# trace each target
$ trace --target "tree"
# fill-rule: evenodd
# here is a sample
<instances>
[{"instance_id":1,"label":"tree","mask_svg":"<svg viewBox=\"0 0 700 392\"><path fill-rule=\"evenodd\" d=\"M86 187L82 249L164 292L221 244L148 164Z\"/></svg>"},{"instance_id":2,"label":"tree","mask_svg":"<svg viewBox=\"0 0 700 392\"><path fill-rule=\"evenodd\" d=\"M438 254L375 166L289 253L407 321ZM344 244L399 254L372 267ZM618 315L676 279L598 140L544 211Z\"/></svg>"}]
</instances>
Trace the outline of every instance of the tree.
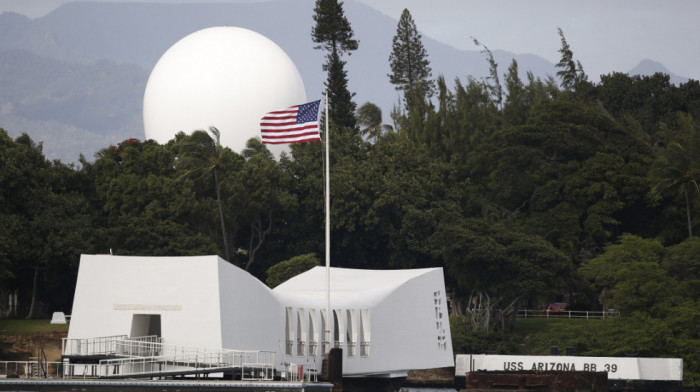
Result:
<instances>
[{"instance_id":1,"label":"tree","mask_svg":"<svg viewBox=\"0 0 700 392\"><path fill-rule=\"evenodd\" d=\"M349 22L345 16L342 7L343 3L336 0L317 0L315 5L313 18L316 23L312 30L312 40L317 44L314 49L322 49L328 52L326 64L322 68L328 72L327 85L328 89L330 117L334 123L351 128L355 127L355 105L352 101L352 95L347 88L347 73L344 68L345 62L341 60L341 54L350 53L358 48L358 41L353 39L353 32Z\"/></svg>"},{"instance_id":2,"label":"tree","mask_svg":"<svg viewBox=\"0 0 700 392\"><path fill-rule=\"evenodd\" d=\"M227 183L223 188L228 196L226 203L233 212L237 227L245 228L240 239L242 243L246 238L242 237L247 234L247 250L236 252L247 256L247 260L239 262L248 271L253 264L257 253L276 224L283 222L283 216L290 211L297 211L296 199L282 185L282 170L266 148L254 137L247 142L244 152L246 159L235 181Z\"/></svg>"},{"instance_id":3,"label":"tree","mask_svg":"<svg viewBox=\"0 0 700 392\"><path fill-rule=\"evenodd\" d=\"M320 262L314 253L300 255L274 265L267 270L267 275L266 284L271 288L273 288L295 276L307 271L317 266L320 266Z\"/></svg>"},{"instance_id":4,"label":"tree","mask_svg":"<svg viewBox=\"0 0 700 392\"><path fill-rule=\"evenodd\" d=\"M43 155L43 147L41 143L36 144L25 132L15 139L15 151L24 156L16 168L24 172L23 184L20 188L19 192L28 192L13 201L19 203L18 216L20 225L16 226L17 246L18 268L28 267L32 270L31 297L30 307L26 319L35 318L38 292L40 271L45 270L51 258L46 242L38 239L44 238L49 228L43 226L51 221L44 220L47 209L55 205L47 173L50 165Z\"/></svg>"},{"instance_id":5,"label":"tree","mask_svg":"<svg viewBox=\"0 0 700 392\"><path fill-rule=\"evenodd\" d=\"M51 260L46 251L46 243L39 234L43 223L42 216L51 199L50 185L47 174L49 164L44 157L41 144L36 144L25 132L12 142L3 129L1 134L0 157L1 168L0 181L0 210L4 219L0 231L0 259L5 259L4 264L13 269L2 274L7 278L16 277L19 290L31 286L31 303L28 318L34 317L40 271L44 270ZM24 283L28 279L30 284Z\"/></svg>"},{"instance_id":6,"label":"tree","mask_svg":"<svg viewBox=\"0 0 700 392\"><path fill-rule=\"evenodd\" d=\"M388 74L391 83L395 85L396 90L403 90L406 94L412 90L418 90L425 96L430 97L434 94L435 88L434 81L430 79L432 75L432 71L430 67L427 53L421 41L421 36L408 9L404 9L397 26L397 30L393 39L392 50L389 59L392 73Z\"/></svg>"},{"instance_id":7,"label":"tree","mask_svg":"<svg viewBox=\"0 0 700 392\"><path fill-rule=\"evenodd\" d=\"M175 170L176 162L174 155L175 144L159 145L153 141L141 142L135 139L129 139L103 150L94 164L83 166L89 172L94 185L97 200L93 206L102 212L95 229L100 238L98 251L105 253L111 250L116 254L159 255L173 255L212 254L219 253L216 208L215 198L201 196L196 193L197 186L208 185L210 178L196 182L178 175ZM211 185L200 193L208 195L213 193Z\"/></svg>"},{"instance_id":8,"label":"tree","mask_svg":"<svg viewBox=\"0 0 700 392\"><path fill-rule=\"evenodd\" d=\"M520 125L524 124L527 117L528 105L525 87L518 74L518 63L514 58L505 77L505 83L507 91L503 111L504 119L511 125Z\"/></svg>"},{"instance_id":9,"label":"tree","mask_svg":"<svg viewBox=\"0 0 700 392\"><path fill-rule=\"evenodd\" d=\"M14 142L4 129L0 128L0 220L4 222L0 226L0 283L5 283L15 278L13 271L13 261L16 257L19 247L17 241L16 231L21 227L21 213L22 207L20 203L26 197L33 193L31 189L23 189L28 185L26 182L32 169L25 166L22 160L26 158L26 154L18 153ZM7 288L7 283L2 285Z\"/></svg>"},{"instance_id":10,"label":"tree","mask_svg":"<svg viewBox=\"0 0 700 392\"><path fill-rule=\"evenodd\" d=\"M503 328L506 318L513 314L517 302L528 295L541 295L552 294L565 288L571 277L572 265L570 261L565 255L539 236L526 234L510 228L504 223L489 223L482 219L457 217L456 219L443 217L442 221L431 239L439 249L449 273L456 281L463 295L468 295L467 312L474 328L489 331L491 326L498 318ZM494 309L500 309L496 315Z\"/></svg>"},{"instance_id":11,"label":"tree","mask_svg":"<svg viewBox=\"0 0 700 392\"><path fill-rule=\"evenodd\" d=\"M231 151L220 144L220 133L216 127L209 127L209 133L203 130L198 130L194 132L188 137L184 138L181 148L178 163L178 168L185 171L184 176L196 175L200 178L207 173L212 172L214 176L214 183L220 223L224 248L225 260L230 261L229 239L227 235L220 187L219 170L225 155Z\"/></svg>"},{"instance_id":12,"label":"tree","mask_svg":"<svg viewBox=\"0 0 700 392\"><path fill-rule=\"evenodd\" d=\"M357 50L358 46L358 41L353 39L353 32L350 24L345 15L342 7L343 3L336 0L316 0L313 19L317 23L312 29L312 41L318 44L314 49L322 49L328 52L338 52L340 54Z\"/></svg>"},{"instance_id":13,"label":"tree","mask_svg":"<svg viewBox=\"0 0 700 392\"><path fill-rule=\"evenodd\" d=\"M357 121L361 128L362 134L370 138L374 139L375 144L384 132L392 131L392 127L386 124L382 124L382 111L375 103L367 102L361 105L357 111Z\"/></svg>"},{"instance_id":14,"label":"tree","mask_svg":"<svg viewBox=\"0 0 700 392\"><path fill-rule=\"evenodd\" d=\"M622 312L621 317L608 320L602 327L586 331L587 327L570 331L576 342L566 344L577 345L577 352L590 355L617 355L634 352L647 357L669 356L682 357L684 362L684 382L690 384L697 383L700 358L697 354L700 348L700 332L697 327L700 316L698 297L700 290L700 241L696 236L679 244L664 248L659 241L631 235L622 235L617 244L609 246L603 254L581 267L581 275L592 283L601 295L601 301L605 308L614 307Z\"/></svg>"},{"instance_id":15,"label":"tree","mask_svg":"<svg viewBox=\"0 0 700 392\"><path fill-rule=\"evenodd\" d=\"M328 73L327 84L328 88L329 110L330 120L341 128L343 127L354 128L356 121L354 114L356 109L356 105L352 100L352 95L347 87L347 72L344 67L345 62L341 60L338 52L334 51L328 55Z\"/></svg>"},{"instance_id":16,"label":"tree","mask_svg":"<svg viewBox=\"0 0 700 392\"><path fill-rule=\"evenodd\" d=\"M678 141L674 141L661 150L651 167L650 174L653 184L650 193L653 199L659 200L663 194L675 191L680 193L684 197L687 223L688 237L693 238L691 209L692 197L700 192L700 134L695 123L690 115L679 113L679 120L684 136Z\"/></svg>"},{"instance_id":17,"label":"tree","mask_svg":"<svg viewBox=\"0 0 700 392\"><path fill-rule=\"evenodd\" d=\"M39 316L38 310L39 296L39 285L43 286L44 294L48 294L49 286L60 280L65 284L73 284L72 276L77 272L77 267L80 254L86 252L91 241L91 223L87 208L87 202L82 194L66 189L59 191L56 177L64 176L52 166L49 178L56 192L51 191L46 205L42 207L42 212L31 226L33 230L33 235L43 240L41 244L36 244L32 254L38 258L34 260L34 276L32 286L32 293L29 312L25 318L29 319ZM62 306L68 305L70 296L64 296ZM40 272L44 277L44 281L40 282Z\"/></svg>"},{"instance_id":18,"label":"tree","mask_svg":"<svg viewBox=\"0 0 700 392\"><path fill-rule=\"evenodd\" d=\"M1 130L0 135L0 216L2 223L0 230L0 279L3 283L3 288L11 288L30 299L27 318L42 316L42 308L48 301L53 306L66 306L71 300L65 296L51 297L57 281L69 286L73 278L79 254L87 249L92 237L86 199L74 182L74 169L57 161L49 162L44 157L42 144L34 142L27 134L22 134L13 141Z\"/></svg>"},{"instance_id":19,"label":"tree","mask_svg":"<svg viewBox=\"0 0 700 392\"><path fill-rule=\"evenodd\" d=\"M476 39L473 38L475 45L482 48L482 53L486 53L489 64L489 72L490 74L485 85L486 89L489 93L493 102L499 110L502 106L503 98L503 91L498 74L498 65L495 60L492 53L487 46L481 43ZM515 66L517 68L517 62Z\"/></svg>"},{"instance_id":20,"label":"tree","mask_svg":"<svg viewBox=\"0 0 700 392\"><path fill-rule=\"evenodd\" d=\"M661 265L664 248L658 241L625 234L620 237L618 243L607 247L604 253L581 266L580 271L585 279L591 281L600 294L600 302L605 309L612 308L625 312L641 311L656 314L655 307L663 307L663 302L659 300L667 297L671 286L666 272Z\"/></svg>"},{"instance_id":21,"label":"tree","mask_svg":"<svg viewBox=\"0 0 700 392\"><path fill-rule=\"evenodd\" d=\"M560 36L562 45L559 51L562 57L556 65L556 67L561 69L556 73L561 79L561 87L568 91L573 91L578 87L580 83L587 81L587 77L580 62L573 59L573 53L564 36L562 29L558 27L558 32Z\"/></svg>"},{"instance_id":22,"label":"tree","mask_svg":"<svg viewBox=\"0 0 700 392\"><path fill-rule=\"evenodd\" d=\"M246 147L242 150L241 154L244 158L248 159L258 154L262 154L269 159L274 159L274 157L267 147L263 144L259 138L255 137L250 139L246 143Z\"/></svg>"}]
</instances>

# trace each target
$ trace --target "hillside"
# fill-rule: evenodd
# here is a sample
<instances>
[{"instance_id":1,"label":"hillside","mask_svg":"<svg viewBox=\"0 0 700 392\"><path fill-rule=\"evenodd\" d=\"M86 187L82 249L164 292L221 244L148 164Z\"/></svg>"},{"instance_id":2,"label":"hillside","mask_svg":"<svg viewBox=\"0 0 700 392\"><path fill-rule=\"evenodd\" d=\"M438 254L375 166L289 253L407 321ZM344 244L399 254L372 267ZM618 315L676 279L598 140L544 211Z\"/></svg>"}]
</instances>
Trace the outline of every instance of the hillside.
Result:
<instances>
[{"instance_id":1,"label":"hillside","mask_svg":"<svg viewBox=\"0 0 700 392\"><path fill-rule=\"evenodd\" d=\"M326 76L321 67L324 60L322 51L314 50L310 36L314 0L303 0L295 2L280 2L220 4L73 3L62 6L42 18L32 19L13 13L0 14L0 67L9 72L0 79L0 91L12 91L12 95L0 93L5 110L0 117L0 126L15 136L24 131L44 143L47 156L74 162L81 151L89 158L100 148L130 137L143 138L141 111L142 96L149 72L163 53L178 40L195 31L212 26L225 25L244 27L264 34L285 50L296 64L304 80L308 97L319 97ZM386 122L398 95L388 80L389 67L388 58L397 21L358 2L349 1L344 4L360 46L359 50L346 58L350 90L356 93L355 102L359 104L370 101L381 106ZM444 75L450 85L458 77L463 80L468 76L479 78L487 75L488 65L480 50L461 51L423 36L435 75ZM536 56L494 51L496 58L503 66L504 73L513 56L518 60L523 71L532 70L537 77L555 73L552 64ZM62 94L47 94L51 86L64 86ZM55 68L51 73L41 73L41 69ZM66 146L65 140L81 140Z\"/></svg>"},{"instance_id":2,"label":"hillside","mask_svg":"<svg viewBox=\"0 0 700 392\"><path fill-rule=\"evenodd\" d=\"M11 49L0 52L0 127L15 135L25 131L38 141L44 141L44 151L49 158L59 158L65 162L76 161L81 152L90 160L95 152L111 143L117 143L127 137L143 138L143 129L141 113L143 91L148 75L142 68L132 65L121 65L104 59L92 64L76 64L39 56L23 50Z\"/></svg>"},{"instance_id":3,"label":"hillside","mask_svg":"<svg viewBox=\"0 0 700 392\"><path fill-rule=\"evenodd\" d=\"M141 114L143 92L150 71L163 53L178 40L195 31L208 27L225 25L243 27L259 32L276 42L294 61L303 78L308 99L319 98L326 75L322 70L324 53L315 49L310 37L314 0L249 3L198 3L186 4L74 2L61 6L44 17L32 19L13 13L0 14L0 66L4 73L0 77L0 125L14 137L23 131L44 142L47 156L73 162L81 151L90 159L96 151L118 141L133 137L143 138ZM349 0L344 3L345 12L360 43L358 51L345 57L349 91L356 93L354 100L358 105L368 101L375 103L382 109L385 121L389 123L389 113L400 98L386 76L390 71L388 59L399 15L389 17L359 2ZM482 78L488 75L488 62L479 49L459 50L423 35L422 39L429 56L434 78L442 74L450 87L458 77L464 83L468 77ZM491 48L503 75L513 59L517 59L522 80L530 70L537 77L545 78L556 73L555 65L540 57L526 53L516 54ZM639 72L655 72L661 69L648 67ZM475 37L487 45L490 37ZM674 76L673 82L685 81ZM557 33L552 25L552 36Z\"/></svg>"}]
</instances>

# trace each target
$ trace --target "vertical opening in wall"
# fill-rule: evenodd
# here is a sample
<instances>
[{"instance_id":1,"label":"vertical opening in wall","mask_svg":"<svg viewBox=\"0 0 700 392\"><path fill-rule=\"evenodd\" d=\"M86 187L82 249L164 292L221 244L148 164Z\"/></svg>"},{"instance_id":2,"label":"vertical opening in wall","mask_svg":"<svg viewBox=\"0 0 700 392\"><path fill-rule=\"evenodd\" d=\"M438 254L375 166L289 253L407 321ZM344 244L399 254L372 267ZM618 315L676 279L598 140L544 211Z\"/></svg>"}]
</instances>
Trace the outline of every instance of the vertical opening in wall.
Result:
<instances>
[{"instance_id":1,"label":"vertical opening in wall","mask_svg":"<svg viewBox=\"0 0 700 392\"><path fill-rule=\"evenodd\" d=\"M343 349L343 344L345 336L345 328L342 317L342 311L338 310L333 310L333 314L334 328L333 332L334 342L334 347Z\"/></svg>"},{"instance_id":2,"label":"vertical opening in wall","mask_svg":"<svg viewBox=\"0 0 700 392\"><path fill-rule=\"evenodd\" d=\"M368 309L360 309L360 355L364 357L369 356L370 340L370 318Z\"/></svg>"},{"instance_id":3,"label":"vertical opening in wall","mask_svg":"<svg viewBox=\"0 0 700 392\"><path fill-rule=\"evenodd\" d=\"M132 318L130 337L155 336L160 337L162 336L161 327L161 315L157 314L134 314Z\"/></svg>"},{"instance_id":4,"label":"vertical opening in wall","mask_svg":"<svg viewBox=\"0 0 700 392\"><path fill-rule=\"evenodd\" d=\"M346 335L347 347L347 355L350 357L355 356L355 352L357 343L357 330L356 323L355 310L348 309L346 312L347 336Z\"/></svg>"},{"instance_id":5,"label":"vertical opening in wall","mask_svg":"<svg viewBox=\"0 0 700 392\"><path fill-rule=\"evenodd\" d=\"M293 355L293 350L294 337L293 333L294 331L293 324L293 313L291 307L285 307L285 337L286 341L285 348L285 355Z\"/></svg>"},{"instance_id":6,"label":"vertical opening in wall","mask_svg":"<svg viewBox=\"0 0 700 392\"><path fill-rule=\"evenodd\" d=\"M443 322L449 322L443 313L442 295L441 291L434 292L435 315L436 321L437 341L437 345L439 350L447 350L446 335L446 331L444 327Z\"/></svg>"},{"instance_id":7,"label":"vertical opening in wall","mask_svg":"<svg viewBox=\"0 0 700 392\"><path fill-rule=\"evenodd\" d=\"M319 332L317 324L316 313L316 309L309 309L308 314L308 328L309 350L309 356L317 356L318 334Z\"/></svg>"},{"instance_id":8,"label":"vertical opening in wall","mask_svg":"<svg viewBox=\"0 0 700 392\"><path fill-rule=\"evenodd\" d=\"M296 332L297 354L299 356L305 356L305 349L307 337L306 334L306 329L304 323L305 322L304 317L304 309L300 307L297 311L297 325Z\"/></svg>"},{"instance_id":9,"label":"vertical opening in wall","mask_svg":"<svg viewBox=\"0 0 700 392\"><path fill-rule=\"evenodd\" d=\"M322 345L323 353L330 353L330 326L327 312L324 308L321 312L321 328L320 333L322 337Z\"/></svg>"}]
</instances>

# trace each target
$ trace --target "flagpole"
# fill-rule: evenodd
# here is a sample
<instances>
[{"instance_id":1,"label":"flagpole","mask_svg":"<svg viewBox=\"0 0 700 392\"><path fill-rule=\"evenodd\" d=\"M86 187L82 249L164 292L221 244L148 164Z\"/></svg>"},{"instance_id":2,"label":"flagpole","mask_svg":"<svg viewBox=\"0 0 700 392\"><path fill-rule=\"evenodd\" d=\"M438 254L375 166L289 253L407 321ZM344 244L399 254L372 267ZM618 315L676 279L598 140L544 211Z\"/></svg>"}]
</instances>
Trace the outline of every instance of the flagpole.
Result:
<instances>
[{"instance_id":1,"label":"flagpole","mask_svg":"<svg viewBox=\"0 0 700 392\"><path fill-rule=\"evenodd\" d=\"M325 85L325 104L326 108L325 123L325 163L325 221L325 254L326 276L326 309L327 313L326 331L325 331L330 349L331 346L331 336L330 336L332 317L330 303L330 196L329 143L330 138L329 133L328 87Z\"/></svg>"}]
</instances>

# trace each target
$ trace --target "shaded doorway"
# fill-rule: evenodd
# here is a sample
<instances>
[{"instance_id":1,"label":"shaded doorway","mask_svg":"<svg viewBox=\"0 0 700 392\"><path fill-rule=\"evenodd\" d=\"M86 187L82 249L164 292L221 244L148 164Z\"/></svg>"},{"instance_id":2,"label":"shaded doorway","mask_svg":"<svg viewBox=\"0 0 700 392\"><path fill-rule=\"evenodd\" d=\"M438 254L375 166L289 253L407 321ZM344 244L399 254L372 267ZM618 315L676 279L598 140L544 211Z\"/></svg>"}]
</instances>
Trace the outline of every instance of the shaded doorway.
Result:
<instances>
[{"instance_id":1,"label":"shaded doorway","mask_svg":"<svg viewBox=\"0 0 700 392\"><path fill-rule=\"evenodd\" d=\"M130 338L146 336L155 336L160 337L162 336L161 329L161 316L156 314L134 314L132 320L130 335Z\"/></svg>"}]
</instances>

